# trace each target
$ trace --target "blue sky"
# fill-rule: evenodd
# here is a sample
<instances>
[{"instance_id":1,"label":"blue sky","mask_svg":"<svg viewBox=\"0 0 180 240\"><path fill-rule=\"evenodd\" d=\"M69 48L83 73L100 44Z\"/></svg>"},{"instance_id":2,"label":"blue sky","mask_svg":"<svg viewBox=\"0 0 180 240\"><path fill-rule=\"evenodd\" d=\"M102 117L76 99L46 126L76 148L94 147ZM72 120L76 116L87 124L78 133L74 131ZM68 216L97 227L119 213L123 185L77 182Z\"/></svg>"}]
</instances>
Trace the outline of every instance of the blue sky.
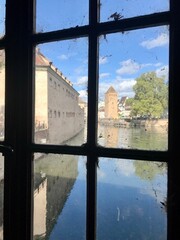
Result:
<instances>
[{"instance_id":1,"label":"blue sky","mask_svg":"<svg viewBox=\"0 0 180 240\"><path fill-rule=\"evenodd\" d=\"M113 86L118 93L119 98L123 96L133 97L134 94L132 88L136 82L136 78L140 76L143 73L155 70L158 76L162 76L168 81L168 59L169 53L168 49L169 39L169 33L168 26L160 26L162 27L157 27L131 31L124 33L117 33L104 36L100 36L99 41L100 52L99 53L99 101L103 101L105 93L111 85ZM74 87L80 94L80 95L84 100L87 95L88 67L88 38L80 38L71 40L50 43L39 45L40 49L44 55L48 57L58 69L62 71L65 76L72 82Z\"/></svg>"},{"instance_id":2,"label":"blue sky","mask_svg":"<svg viewBox=\"0 0 180 240\"><path fill-rule=\"evenodd\" d=\"M3 34L4 36L5 30L5 0L0 0L0 38Z\"/></svg>"},{"instance_id":3,"label":"blue sky","mask_svg":"<svg viewBox=\"0 0 180 240\"><path fill-rule=\"evenodd\" d=\"M136 78L145 72L152 71L156 71L158 76L164 76L168 81L168 62L169 52L168 48L169 40L169 31L168 26L162 26L160 27L150 28L113 34L99 37L99 43L100 48L99 55L99 101L104 101L104 94L108 89L112 85L118 93L119 97L125 96L132 97L134 94L132 88L136 82ZM81 97L85 100L87 96L88 66L88 38L79 38L70 40L43 44L39 45L40 51L72 82L75 89L79 92ZM45 32L69 27L82 26L88 24L88 0L46 0L45 4L43 0L37 0L37 32ZM132 17L136 15L148 14L160 11L165 11L169 9L169 0L154 0L150 1L146 0L101 0L101 21L109 21L114 19L110 17L114 12L119 13L122 18ZM1 0L0 5L0 34L4 33L4 10L5 0Z\"/></svg>"},{"instance_id":4,"label":"blue sky","mask_svg":"<svg viewBox=\"0 0 180 240\"><path fill-rule=\"evenodd\" d=\"M104 101L104 95L108 88L112 85L118 93L119 98L123 96L133 97L134 93L132 88L136 82L136 78L143 73L150 71L156 71L158 76L164 76L168 81L168 61L169 53L168 49L169 39L169 30L167 25L161 27L149 28L141 30L131 31L125 32L124 34L120 33L112 34L104 36L100 36L99 41L100 50L99 59L99 101ZM79 92L81 97L85 100L87 96L88 66L88 38L82 38L46 44L39 46L43 54L49 58L58 69L62 71L65 76L72 82L75 89ZM86 0L61 0L61 7L58 0L53 1L47 0L47 4L43 4L43 0L37 0L37 31L41 32L55 30L69 27L82 26L88 24L88 5ZM114 19L110 17L115 11L123 18L136 16L169 10L169 0L126 0L122 1L114 0L101 0L101 21L109 21ZM49 13L47 18L47 13Z\"/></svg>"}]
</instances>

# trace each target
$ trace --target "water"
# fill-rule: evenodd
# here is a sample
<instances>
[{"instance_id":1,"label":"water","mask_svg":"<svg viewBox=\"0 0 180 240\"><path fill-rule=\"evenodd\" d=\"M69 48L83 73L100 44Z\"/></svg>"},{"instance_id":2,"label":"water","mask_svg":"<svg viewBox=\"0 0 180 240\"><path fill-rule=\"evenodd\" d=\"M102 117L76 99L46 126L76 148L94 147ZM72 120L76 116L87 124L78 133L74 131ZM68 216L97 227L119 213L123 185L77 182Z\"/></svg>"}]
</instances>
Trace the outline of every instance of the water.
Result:
<instances>
[{"instance_id":1,"label":"water","mask_svg":"<svg viewBox=\"0 0 180 240\"><path fill-rule=\"evenodd\" d=\"M138 161L123 159L100 158L99 161L97 183L97 240L106 240L166 240L167 220L166 208L163 206L166 200L167 188L167 167L165 163ZM35 192L34 203L35 207L34 220L34 239L65 240L82 240L86 239L86 158L82 156L59 155L55 154L49 154L35 161ZM142 129L111 129L106 127L99 129L102 134L97 142L103 146L116 147L120 145L127 149L129 145L133 148L144 149L148 147L152 149L165 150L167 147L167 136L162 133L148 133L144 130L144 136ZM82 131L77 137L71 140L70 144L84 142L84 135ZM138 139L138 141L133 142L132 139ZM108 131L111 134L103 134ZM117 133L122 135L117 137ZM122 131L125 131L123 136ZM107 138L106 136L112 136Z\"/></svg>"}]
</instances>

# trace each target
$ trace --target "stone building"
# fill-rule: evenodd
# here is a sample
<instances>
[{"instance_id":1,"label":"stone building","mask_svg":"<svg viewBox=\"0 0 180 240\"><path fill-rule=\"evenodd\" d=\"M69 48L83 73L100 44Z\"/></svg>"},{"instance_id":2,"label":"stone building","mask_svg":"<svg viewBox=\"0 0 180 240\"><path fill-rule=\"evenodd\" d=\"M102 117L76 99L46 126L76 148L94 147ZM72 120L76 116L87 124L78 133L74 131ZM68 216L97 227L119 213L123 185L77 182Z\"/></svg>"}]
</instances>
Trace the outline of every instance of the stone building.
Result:
<instances>
[{"instance_id":1,"label":"stone building","mask_svg":"<svg viewBox=\"0 0 180 240\"><path fill-rule=\"evenodd\" d=\"M105 94L105 118L116 119L118 118L118 95L114 88L111 86L107 91Z\"/></svg>"},{"instance_id":2,"label":"stone building","mask_svg":"<svg viewBox=\"0 0 180 240\"><path fill-rule=\"evenodd\" d=\"M41 141L56 144L61 143L73 137L83 129L84 125L84 111L78 104L79 93L74 89L72 83L55 67L51 61L49 61L37 48L36 53L36 60L35 83L35 118L36 132L37 132L35 141L37 142Z\"/></svg>"}]
</instances>

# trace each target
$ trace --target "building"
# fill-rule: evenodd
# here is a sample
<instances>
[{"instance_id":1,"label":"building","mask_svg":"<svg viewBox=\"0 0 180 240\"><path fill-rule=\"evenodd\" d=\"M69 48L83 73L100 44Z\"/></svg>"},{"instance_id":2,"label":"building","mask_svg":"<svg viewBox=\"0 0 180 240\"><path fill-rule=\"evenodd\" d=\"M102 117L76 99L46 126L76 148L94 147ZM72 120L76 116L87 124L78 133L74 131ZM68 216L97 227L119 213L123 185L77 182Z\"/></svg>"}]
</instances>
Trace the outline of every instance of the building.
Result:
<instances>
[{"instance_id":1,"label":"building","mask_svg":"<svg viewBox=\"0 0 180 240\"><path fill-rule=\"evenodd\" d=\"M131 110L131 106L127 104L127 100L128 98L127 96L123 96L118 102L118 106L120 114L120 118L129 118L130 116Z\"/></svg>"},{"instance_id":2,"label":"building","mask_svg":"<svg viewBox=\"0 0 180 240\"><path fill-rule=\"evenodd\" d=\"M105 94L105 118L116 119L118 118L118 95L114 88L111 86L107 91Z\"/></svg>"},{"instance_id":3,"label":"building","mask_svg":"<svg viewBox=\"0 0 180 240\"><path fill-rule=\"evenodd\" d=\"M51 61L49 61L37 48L36 53L36 60L35 83L35 121L36 135L35 142L45 142L49 143L58 144L63 142L73 137L83 129L84 125L84 110L79 106L78 102L79 94L73 87L72 83L55 67Z\"/></svg>"}]
</instances>

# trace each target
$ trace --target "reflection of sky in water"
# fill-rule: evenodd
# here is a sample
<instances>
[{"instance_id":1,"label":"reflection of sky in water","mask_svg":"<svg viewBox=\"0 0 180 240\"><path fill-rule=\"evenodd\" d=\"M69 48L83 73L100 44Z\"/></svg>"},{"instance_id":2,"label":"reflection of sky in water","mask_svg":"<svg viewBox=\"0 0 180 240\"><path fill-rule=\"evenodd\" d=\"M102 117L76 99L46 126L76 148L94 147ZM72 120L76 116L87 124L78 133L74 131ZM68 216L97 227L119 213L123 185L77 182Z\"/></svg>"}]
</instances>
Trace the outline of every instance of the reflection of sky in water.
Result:
<instances>
[{"instance_id":1,"label":"reflection of sky in water","mask_svg":"<svg viewBox=\"0 0 180 240\"><path fill-rule=\"evenodd\" d=\"M85 228L86 222L86 212L85 214L86 206L86 166L85 157L79 157L78 168L78 176L65 204L63 209L61 213L58 217L55 225L50 235L49 239L52 240L60 240L58 239L66 240L64 239L71 240L77 239L80 240L85 240L86 230L86 226Z\"/></svg>"},{"instance_id":2,"label":"reflection of sky in water","mask_svg":"<svg viewBox=\"0 0 180 240\"><path fill-rule=\"evenodd\" d=\"M98 172L98 231L97 229L98 239L108 239L112 240L127 239L141 240L148 239L166 239L166 214L160 202L163 201L166 196L166 189L167 185L166 180L166 174L156 174L152 180L144 180L139 176L136 175L137 170L133 160L104 159L104 158L100 160ZM145 162L141 161L140 164L142 172L145 171L146 167Z\"/></svg>"},{"instance_id":3,"label":"reflection of sky in water","mask_svg":"<svg viewBox=\"0 0 180 240\"><path fill-rule=\"evenodd\" d=\"M127 240L131 239L136 240L166 240L166 213L159 201L163 201L166 193L166 172L156 174L152 180L144 180L139 176L136 175L135 165L133 160L123 160L102 158L99 163L98 174L98 187L97 192L98 196L97 201L97 240ZM75 240L73 239L85 240L86 228L86 174L86 157L79 157L78 170L78 176L61 213L58 217L55 225L50 235L49 239L53 240L58 239L62 239ZM141 161L143 169L145 162Z\"/></svg>"},{"instance_id":4,"label":"reflection of sky in water","mask_svg":"<svg viewBox=\"0 0 180 240\"><path fill-rule=\"evenodd\" d=\"M98 169L98 181L104 183L105 183L122 186L128 186L142 189L141 191L145 192L157 198L161 196L161 198L166 196L167 181L167 177L165 173L163 174L158 174L151 180L143 180L138 176L136 175L135 170L134 162L133 160L103 159L101 160L100 161L100 166ZM142 171L144 171L143 166L146 162L141 161L142 165ZM163 200L162 198L161 201Z\"/></svg>"},{"instance_id":5,"label":"reflection of sky in water","mask_svg":"<svg viewBox=\"0 0 180 240\"><path fill-rule=\"evenodd\" d=\"M123 159L118 159L100 158L97 172L98 176L97 191L97 240L166 240L167 220L166 212L161 203L165 201L167 190L167 172L166 165L161 163L150 163L143 161L138 161ZM86 240L86 230L86 157L79 156L78 165L78 175L65 203L62 211L58 216L48 239L55 240L63 239L64 240L72 240L76 239L81 240Z\"/></svg>"}]
</instances>

